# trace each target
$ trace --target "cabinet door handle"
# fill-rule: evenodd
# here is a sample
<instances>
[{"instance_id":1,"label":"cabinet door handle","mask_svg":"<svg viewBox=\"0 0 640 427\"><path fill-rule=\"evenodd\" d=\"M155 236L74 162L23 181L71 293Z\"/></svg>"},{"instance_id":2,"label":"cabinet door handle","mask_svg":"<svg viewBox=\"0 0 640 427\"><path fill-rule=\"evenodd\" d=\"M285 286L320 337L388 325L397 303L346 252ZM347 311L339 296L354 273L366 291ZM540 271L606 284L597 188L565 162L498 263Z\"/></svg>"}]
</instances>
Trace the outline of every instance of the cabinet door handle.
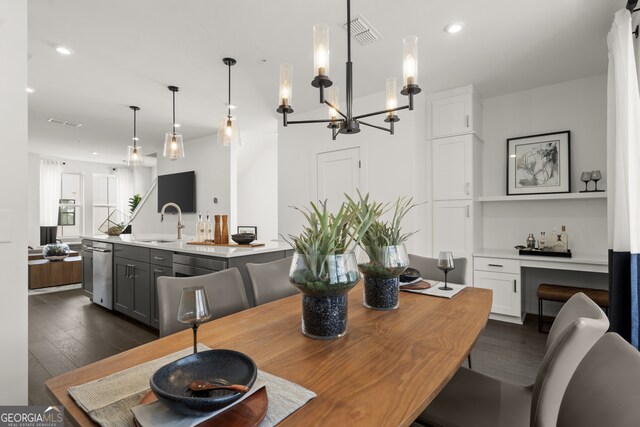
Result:
<instances>
[{"instance_id":1,"label":"cabinet door handle","mask_svg":"<svg viewBox=\"0 0 640 427\"><path fill-rule=\"evenodd\" d=\"M470 206L467 205L466 208L466 217L469 218L470 218Z\"/></svg>"},{"instance_id":2,"label":"cabinet door handle","mask_svg":"<svg viewBox=\"0 0 640 427\"><path fill-rule=\"evenodd\" d=\"M167 271L163 269L154 269L153 272L159 274L164 273Z\"/></svg>"},{"instance_id":3,"label":"cabinet door handle","mask_svg":"<svg viewBox=\"0 0 640 427\"><path fill-rule=\"evenodd\" d=\"M515 278L513 281L514 288L513 289L514 293L517 293L517 281Z\"/></svg>"},{"instance_id":4,"label":"cabinet door handle","mask_svg":"<svg viewBox=\"0 0 640 427\"><path fill-rule=\"evenodd\" d=\"M488 264L488 266L493 267L498 267L502 268L503 266L504 265L496 264L490 264L492 263Z\"/></svg>"},{"instance_id":5,"label":"cabinet door handle","mask_svg":"<svg viewBox=\"0 0 640 427\"><path fill-rule=\"evenodd\" d=\"M130 265L131 270L131 274L130 278L133 279L136 277L135 274L135 265Z\"/></svg>"},{"instance_id":6,"label":"cabinet door handle","mask_svg":"<svg viewBox=\"0 0 640 427\"><path fill-rule=\"evenodd\" d=\"M124 277L128 279L130 277L129 274L129 265L125 265L125 273Z\"/></svg>"},{"instance_id":7,"label":"cabinet door handle","mask_svg":"<svg viewBox=\"0 0 640 427\"><path fill-rule=\"evenodd\" d=\"M154 256L153 258L156 260L166 260L166 258L164 257Z\"/></svg>"},{"instance_id":8,"label":"cabinet door handle","mask_svg":"<svg viewBox=\"0 0 640 427\"><path fill-rule=\"evenodd\" d=\"M466 183L465 184L465 191L466 195L470 195L470 183L468 182Z\"/></svg>"},{"instance_id":9,"label":"cabinet door handle","mask_svg":"<svg viewBox=\"0 0 640 427\"><path fill-rule=\"evenodd\" d=\"M466 115L466 127L469 128L470 126L470 116L468 115Z\"/></svg>"}]
</instances>

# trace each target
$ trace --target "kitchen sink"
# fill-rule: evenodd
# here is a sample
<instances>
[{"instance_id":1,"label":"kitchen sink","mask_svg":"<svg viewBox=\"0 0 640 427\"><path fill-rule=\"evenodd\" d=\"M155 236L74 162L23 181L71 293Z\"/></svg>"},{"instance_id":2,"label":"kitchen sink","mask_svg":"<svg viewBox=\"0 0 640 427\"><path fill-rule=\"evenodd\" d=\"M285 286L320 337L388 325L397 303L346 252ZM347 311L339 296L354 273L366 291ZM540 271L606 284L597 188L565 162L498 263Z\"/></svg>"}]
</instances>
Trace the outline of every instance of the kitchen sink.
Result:
<instances>
[{"instance_id":1,"label":"kitchen sink","mask_svg":"<svg viewBox=\"0 0 640 427\"><path fill-rule=\"evenodd\" d=\"M148 240L137 240L138 242L149 243L172 243L176 241L174 240L168 240L154 239L150 239Z\"/></svg>"}]
</instances>

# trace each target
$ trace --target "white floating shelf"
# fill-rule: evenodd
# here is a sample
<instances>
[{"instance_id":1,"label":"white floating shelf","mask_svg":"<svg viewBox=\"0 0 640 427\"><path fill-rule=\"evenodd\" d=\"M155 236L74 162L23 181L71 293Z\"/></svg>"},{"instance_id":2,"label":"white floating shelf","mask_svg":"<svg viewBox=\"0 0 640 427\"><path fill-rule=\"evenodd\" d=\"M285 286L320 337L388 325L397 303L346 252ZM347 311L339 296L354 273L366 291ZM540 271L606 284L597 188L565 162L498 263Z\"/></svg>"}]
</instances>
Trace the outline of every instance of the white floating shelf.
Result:
<instances>
[{"instance_id":1,"label":"white floating shelf","mask_svg":"<svg viewBox=\"0 0 640 427\"><path fill-rule=\"evenodd\" d=\"M589 199L607 199L607 192L588 192L586 193L573 193L551 194L522 195L504 196L486 196L478 197L478 201L483 202L497 202L520 201L529 201L552 200L566 200Z\"/></svg>"}]
</instances>

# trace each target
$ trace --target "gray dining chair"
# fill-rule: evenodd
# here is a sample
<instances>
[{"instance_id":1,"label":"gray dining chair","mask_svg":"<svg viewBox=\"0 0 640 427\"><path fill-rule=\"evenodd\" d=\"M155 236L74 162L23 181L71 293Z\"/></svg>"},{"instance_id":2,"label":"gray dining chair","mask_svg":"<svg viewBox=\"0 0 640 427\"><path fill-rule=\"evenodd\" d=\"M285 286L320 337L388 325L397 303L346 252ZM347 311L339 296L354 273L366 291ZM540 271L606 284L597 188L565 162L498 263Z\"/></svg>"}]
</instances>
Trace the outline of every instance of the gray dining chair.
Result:
<instances>
[{"instance_id":1,"label":"gray dining chair","mask_svg":"<svg viewBox=\"0 0 640 427\"><path fill-rule=\"evenodd\" d=\"M437 258L433 258L425 257L413 254L409 254L410 267L419 270L422 278L428 280L436 280L440 281L444 280L444 272L437 268ZM466 284L466 268L467 258L454 258L454 262L455 268L448 273L448 282L458 284Z\"/></svg>"},{"instance_id":2,"label":"gray dining chair","mask_svg":"<svg viewBox=\"0 0 640 427\"><path fill-rule=\"evenodd\" d=\"M560 405L557 427L602 427L620 427L637 426L640 422L640 353L616 333L606 333L587 354L577 368L568 385Z\"/></svg>"},{"instance_id":3,"label":"gray dining chair","mask_svg":"<svg viewBox=\"0 0 640 427\"><path fill-rule=\"evenodd\" d=\"M159 320L160 338L191 327L190 325L179 322L177 316L182 288L194 286L203 286L206 290L212 313L212 320L249 308L247 297L242 278L238 269L234 267L229 269L205 275L189 277L158 277L157 282L157 289L159 312Z\"/></svg>"},{"instance_id":4,"label":"gray dining chair","mask_svg":"<svg viewBox=\"0 0 640 427\"><path fill-rule=\"evenodd\" d=\"M289 271L291 266L292 256L281 260L265 263L255 264L257 263L247 263L246 267L250 278L256 305L260 305L293 295L299 293L299 290L292 285L289 280Z\"/></svg>"},{"instance_id":5,"label":"gray dining chair","mask_svg":"<svg viewBox=\"0 0 640 427\"><path fill-rule=\"evenodd\" d=\"M583 357L605 333L610 325L604 312L592 301L582 293L578 293L567 302L558 315L558 331L550 341L540 369L533 385L526 387L507 383L469 369L461 368L435 399L419 417L418 421L426 426L459 427L471 426L478 427L555 427L561 400L570 379Z\"/></svg>"}]
</instances>

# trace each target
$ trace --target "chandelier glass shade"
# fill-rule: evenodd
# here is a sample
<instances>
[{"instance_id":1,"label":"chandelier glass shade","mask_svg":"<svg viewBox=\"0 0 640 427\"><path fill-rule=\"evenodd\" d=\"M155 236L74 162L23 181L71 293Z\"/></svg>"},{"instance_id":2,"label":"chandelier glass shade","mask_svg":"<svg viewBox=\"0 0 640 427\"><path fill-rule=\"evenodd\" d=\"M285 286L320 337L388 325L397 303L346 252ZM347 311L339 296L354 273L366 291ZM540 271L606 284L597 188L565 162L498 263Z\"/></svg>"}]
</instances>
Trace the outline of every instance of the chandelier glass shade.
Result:
<instances>
[{"instance_id":1,"label":"chandelier glass shade","mask_svg":"<svg viewBox=\"0 0 640 427\"><path fill-rule=\"evenodd\" d=\"M166 133L165 137L163 155L171 160L176 160L185 157L183 138L181 134L176 133L175 106L175 93L180 89L175 86L168 86L168 88L173 94L173 106L172 113L173 111L172 131Z\"/></svg>"},{"instance_id":2,"label":"chandelier glass shade","mask_svg":"<svg viewBox=\"0 0 640 427\"><path fill-rule=\"evenodd\" d=\"M137 111L141 109L136 106L131 106L129 107L133 112L134 119L133 122L133 136L132 140L133 144L128 146L127 159L127 166L139 166L143 165L144 161L143 152L142 147L137 144L139 139L137 136Z\"/></svg>"},{"instance_id":3,"label":"chandelier glass shade","mask_svg":"<svg viewBox=\"0 0 640 427\"><path fill-rule=\"evenodd\" d=\"M228 148L232 144L240 145L240 139L239 124L237 118L231 115L231 67L236 64L236 60L232 58L223 58L223 63L228 66L228 92L227 115L223 117L218 128L218 142Z\"/></svg>"}]
</instances>

